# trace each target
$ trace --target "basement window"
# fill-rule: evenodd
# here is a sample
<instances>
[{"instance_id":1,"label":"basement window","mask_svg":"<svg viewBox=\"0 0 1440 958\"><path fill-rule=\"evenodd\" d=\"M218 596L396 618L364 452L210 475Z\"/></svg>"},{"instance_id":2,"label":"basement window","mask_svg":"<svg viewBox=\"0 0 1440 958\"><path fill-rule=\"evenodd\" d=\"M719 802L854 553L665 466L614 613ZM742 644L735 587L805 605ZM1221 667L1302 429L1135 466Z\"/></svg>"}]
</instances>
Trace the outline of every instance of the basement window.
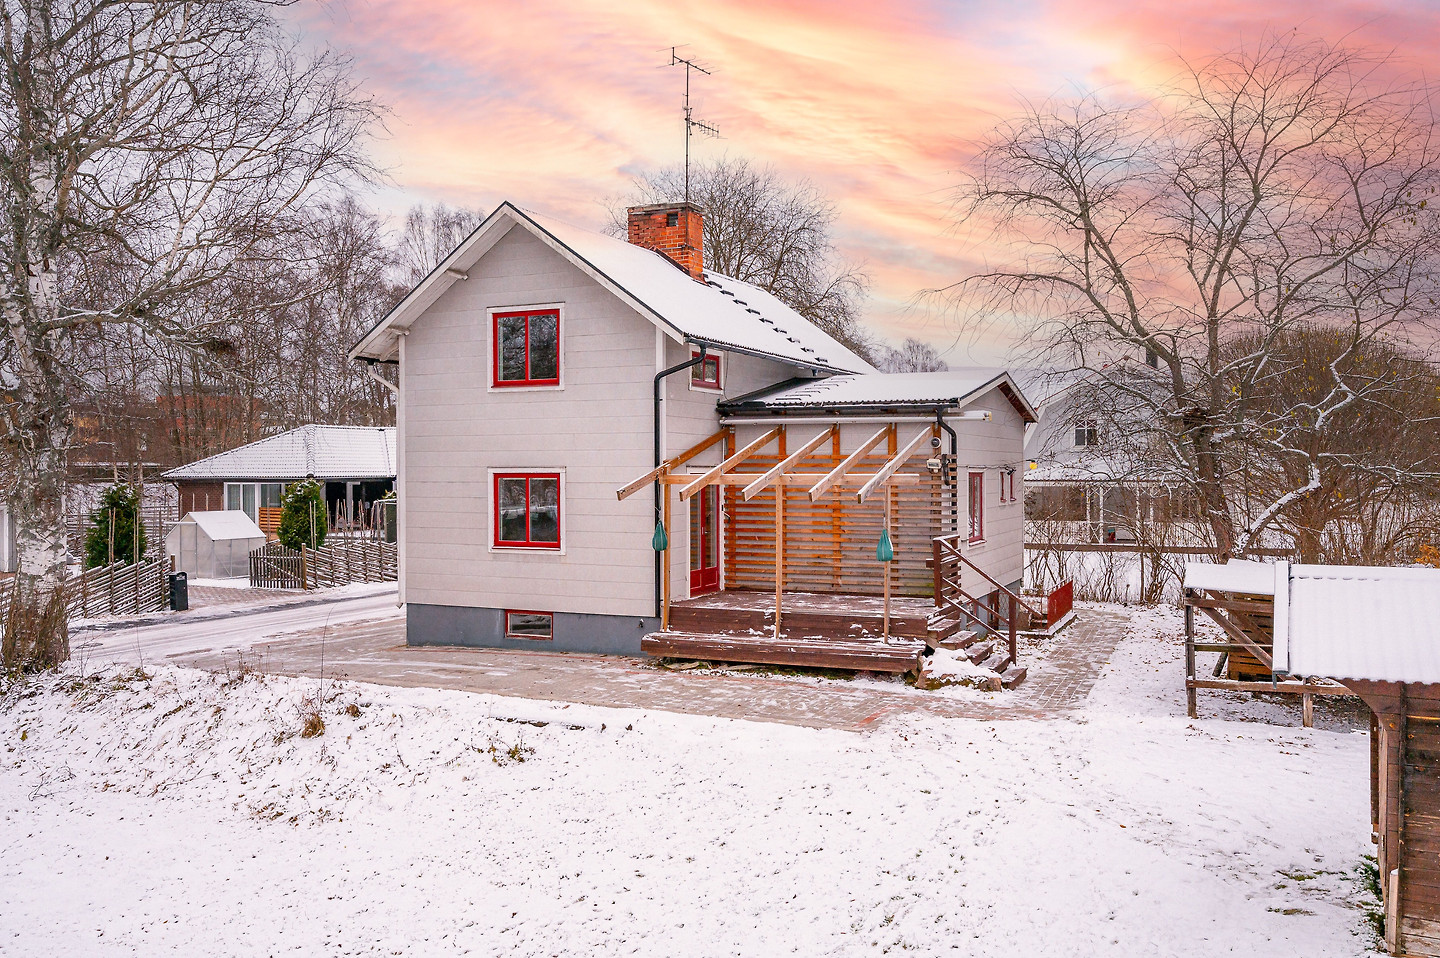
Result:
<instances>
[{"instance_id":1,"label":"basement window","mask_svg":"<svg viewBox=\"0 0 1440 958\"><path fill-rule=\"evenodd\" d=\"M721 361L718 355L707 353L704 361L691 368L691 384L695 387L720 390L722 388L721 375ZM698 359L700 355L699 351L692 351L692 359Z\"/></svg>"},{"instance_id":2,"label":"basement window","mask_svg":"<svg viewBox=\"0 0 1440 958\"><path fill-rule=\"evenodd\" d=\"M494 518L494 547L557 550L561 544L560 473L496 473L493 478Z\"/></svg>"},{"instance_id":3,"label":"basement window","mask_svg":"<svg viewBox=\"0 0 1440 958\"><path fill-rule=\"evenodd\" d=\"M507 638L538 640L553 640L553 614L542 612L505 610L505 634Z\"/></svg>"},{"instance_id":4,"label":"basement window","mask_svg":"<svg viewBox=\"0 0 1440 958\"><path fill-rule=\"evenodd\" d=\"M497 387L538 386L558 386L560 382L560 318L558 308L497 312L493 316L493 336L494 352L493 385Z\"/></svg>"}]
</instances>

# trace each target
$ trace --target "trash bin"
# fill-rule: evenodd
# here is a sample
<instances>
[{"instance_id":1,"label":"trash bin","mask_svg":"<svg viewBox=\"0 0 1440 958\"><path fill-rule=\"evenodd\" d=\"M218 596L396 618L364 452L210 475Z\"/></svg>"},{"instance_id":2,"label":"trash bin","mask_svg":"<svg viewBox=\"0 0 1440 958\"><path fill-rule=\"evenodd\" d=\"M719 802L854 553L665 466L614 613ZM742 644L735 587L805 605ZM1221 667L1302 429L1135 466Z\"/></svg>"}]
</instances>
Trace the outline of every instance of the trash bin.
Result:
<instances>
[{"instance_id":1,"label":"trash bin","mask_svg":"<svg viewBox=\"0 0 1440 958\"><path fill-rule=\"evenodd\" d=\"M384 542L392 544L397 543L398 521L398 502L394 499L382 500L384 529Z\"/></svg>"},{"instance_id":2,"label":"trash bin","mask_svg":"<svg viewBox=\"0 0 1440 958\"><path fill-rule=\"evenodd\" d=\"M170 573L168 577L169 599L169 606L172 611L188 611L188 576L186 572Z\"/></svg>"}]
</instances>

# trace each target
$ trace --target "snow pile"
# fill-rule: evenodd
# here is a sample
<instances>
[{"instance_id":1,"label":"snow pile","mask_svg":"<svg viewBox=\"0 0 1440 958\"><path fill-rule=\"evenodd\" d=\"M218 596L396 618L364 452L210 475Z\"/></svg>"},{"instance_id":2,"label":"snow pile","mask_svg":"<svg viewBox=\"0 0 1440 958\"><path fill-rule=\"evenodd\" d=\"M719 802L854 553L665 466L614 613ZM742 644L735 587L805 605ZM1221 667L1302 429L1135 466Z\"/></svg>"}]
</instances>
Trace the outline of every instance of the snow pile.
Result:
<instances>
[{"instance_id":1,"label":"snow pile","mask_svg":"<svg viewBox=\"0 0 1440 958\"><path fill-rule=\"evenodd\" d=\"M477 955L869 955L889 953L992 955L1359 955L1371 944L1355 870L1370 850L1366 735L1184 718L1171 641L1142 631L1115 655L1082 720L986 722L930 717L885 721L864 734L443 692L278 678L239 668L216 674L167 667L25 680L0 699L0 955L472 954Z\"/></svg>"},{"instance_id":2,"label":"snow pile","mask_svg":"<svg viewBox=\"0 0 1440 958\"><path fill-rule=\"evenodd\" d=\"M936 689L947 686L963 686L995 691L1000 689L1000 680L995 672L972 662L963 651L940 648L924 658L916 686L927 689Z\"/></svg>"}]
</instances>

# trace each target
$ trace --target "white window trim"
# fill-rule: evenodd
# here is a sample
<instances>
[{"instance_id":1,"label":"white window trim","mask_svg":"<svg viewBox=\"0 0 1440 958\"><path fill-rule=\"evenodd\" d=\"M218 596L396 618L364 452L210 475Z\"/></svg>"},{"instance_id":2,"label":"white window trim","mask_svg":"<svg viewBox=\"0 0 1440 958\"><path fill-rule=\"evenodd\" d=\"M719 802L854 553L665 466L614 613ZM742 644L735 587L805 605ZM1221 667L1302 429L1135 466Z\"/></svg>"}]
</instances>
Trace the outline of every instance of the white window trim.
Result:
<instances>
[{"instance_id":1,"label":"white window trim","mask_svg":"<svg viewBox=\"0 0 1440 958\"><path fill-rule=\"evenodd\" d=\"M484 336L487 343L485 379L488 393L520 393L540 391L562 391L565 386L567 326L565 303L536 303L487 307ZM558 373L559 383L552 385L500 386L495 385L496 363L495 318L496 313L507 313L529 310L557 310L559 326Z\"/></svg>"},{"instance_id":2,"label":"white window trim","mask_svg":"<svg viewBox=\"0 0 1440 958\"><path fill-rule=\"evenodd\" d=\"M484 495L487 518L487 536L488 552L531 556L539 558L561 556L565 555L568 549L568 538L567 531L569 510L566 499L567 477L565 468L545 465L533 466L516 466L492 467L487 470L487 481ZM559 548L553 549L521 546L496 545L496 505L494 501L495 475L512 473L538 474L543 473L558 473L560 479L559 494L560 515Z\"/></svg>"},{"instance_id":3,"label":"white window trim","mask_svg":"<svg viewBox=\"0 0 1440 958\"><path fill-rule=\"evenodd\" d=\"M711 386L697 385L693 379L687 377L687 381L690 391L717 394L723 397L725 393L725 385L727 377L728 360L722 351L706 349L706 358L713 357L718 359L719 381L718 386ZM692 348L692 353L696 351ZM691 359L695 358L692 354Z\"/></svg>"}]
</instances>

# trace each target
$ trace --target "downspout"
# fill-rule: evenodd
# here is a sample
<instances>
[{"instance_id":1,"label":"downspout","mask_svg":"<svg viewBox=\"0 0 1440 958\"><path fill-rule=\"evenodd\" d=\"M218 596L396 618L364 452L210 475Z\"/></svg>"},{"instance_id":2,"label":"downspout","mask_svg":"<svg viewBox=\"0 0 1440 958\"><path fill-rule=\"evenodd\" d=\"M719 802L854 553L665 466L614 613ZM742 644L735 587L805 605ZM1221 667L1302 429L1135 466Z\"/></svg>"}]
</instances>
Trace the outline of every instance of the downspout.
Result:
<instances>
[{"instance_id":1,"label":"downspout","mask_svg":"<svg viewBox=\"0 0 1440 958\"><path fill-rule=\"evenodd\" d=\"M707 347L702 344L698 355L690 360L658 372L653 379L653 468L661 466L661 393L662 381L669 376L701 364L707 356ZM656 550L654 568L655 619L662 616L662 568L667 555ZM653 489L654 512L657 524L662 521L661 484L657 476ZM668 538L670 529L665 531Z\"/></svg>"},{"instance_id":2,"label":"downspout","mask_svg":"<svg viewBox=\"0 0 1440 958\"><path fill-rule=\"evenodd\" d=\"M950 436L950 462L946 468L950 472L949 483L952 488L952 533L958 535L958 439L956 431L945 422L942 411L937 408L936 417L936 424Z\"/></svg>"}]
</instances>

